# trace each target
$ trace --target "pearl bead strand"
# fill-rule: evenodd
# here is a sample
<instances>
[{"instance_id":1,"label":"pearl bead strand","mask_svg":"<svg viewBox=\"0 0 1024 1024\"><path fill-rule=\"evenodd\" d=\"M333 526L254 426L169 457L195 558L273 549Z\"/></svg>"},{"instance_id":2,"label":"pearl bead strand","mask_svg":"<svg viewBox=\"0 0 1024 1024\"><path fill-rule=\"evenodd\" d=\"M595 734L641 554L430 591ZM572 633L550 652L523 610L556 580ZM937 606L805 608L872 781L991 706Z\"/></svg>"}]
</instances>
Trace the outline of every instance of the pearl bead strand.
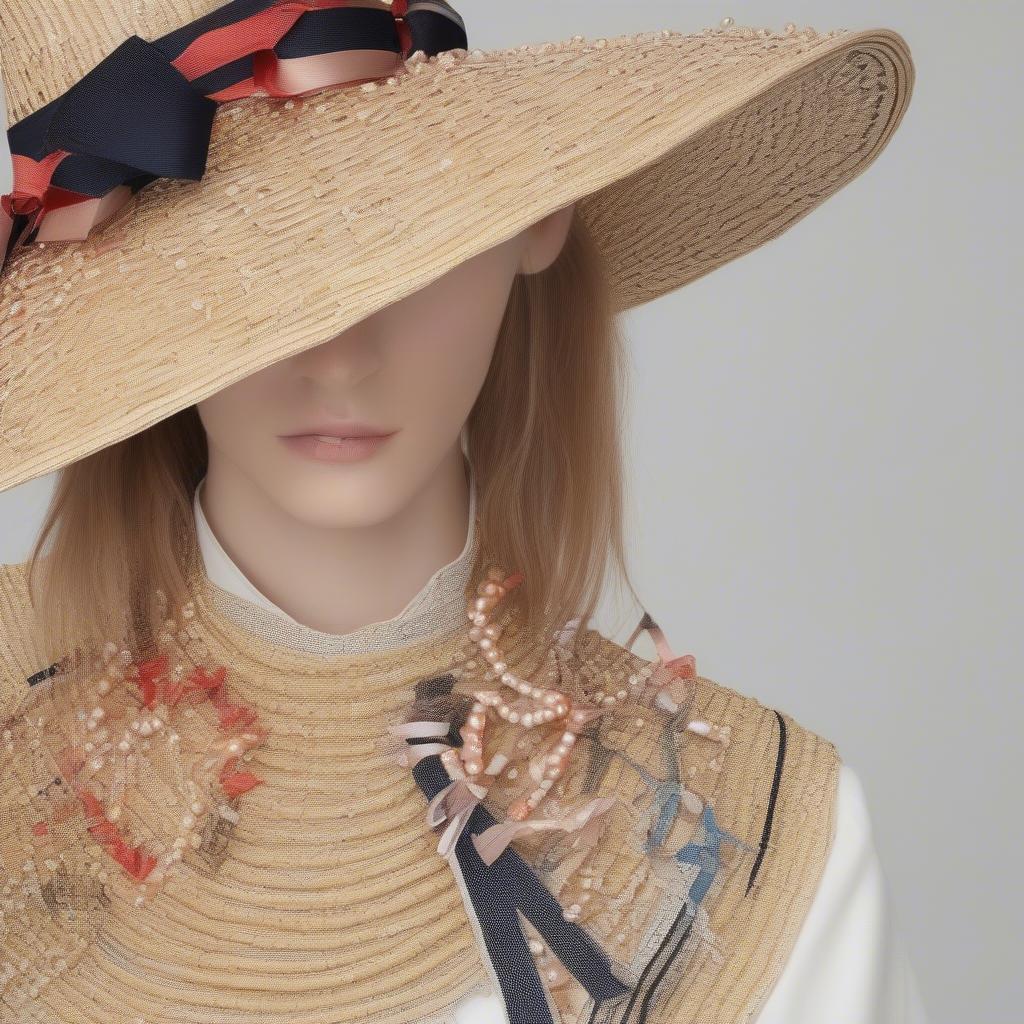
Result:
<instances>
[{"instance_id":1,"label":"pearl bead strand","mask_svg":"<svg viewBox=\"0 0 1024 1024\"><path fill-rule=\"evenodd\" d=\"M498 643L502 628L491 621L491 614L510 591L524 581L522 572L507 576L500 567L492 567L477 588L477 595L467 607L467 616L471 622L469 637L490 665L490 671L502 685L514 690L521 698L509 704L497 690L477 690L466 723L460 731L464 741L460 753L467 776L477 780L484 772L484 739L488 712L492 710L502 719L528 730L559 720L565 721L565 727L555 746L544 756L541 781L532 791L509 806L507 816L514 820L524 820L535 810L565 772L580 732L604 710L624 701L632 691L645 683L649 673L630 676L630 689L622 688L613 693L594 694L598 706L575 706L572 698L561 690L537 685L511 671ZM553 664L548 674L557 678L557 666ZM549 658L553 663L558 655L550 649Z\"/></svg>"}]
</instances>

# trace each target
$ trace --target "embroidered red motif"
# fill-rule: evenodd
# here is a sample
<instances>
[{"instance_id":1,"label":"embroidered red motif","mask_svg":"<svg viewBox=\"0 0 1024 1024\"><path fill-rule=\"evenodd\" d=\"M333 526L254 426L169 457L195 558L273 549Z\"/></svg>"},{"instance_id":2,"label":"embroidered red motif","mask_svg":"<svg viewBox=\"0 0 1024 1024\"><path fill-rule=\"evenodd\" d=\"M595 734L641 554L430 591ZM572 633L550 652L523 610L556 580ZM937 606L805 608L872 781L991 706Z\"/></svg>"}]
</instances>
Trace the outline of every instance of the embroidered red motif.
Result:
<instances>
[{"instance_id":1,"label":"embroidered red motif","mask_svg":"<svg viewBox=\"0 0 1024 1024\"><path fill-rule=\"evenodd\" d=\"M136 662L123 650L118 660L108 649L100 676L78 692L79 704L65 715L63 737L74 736L54 755L62 775L84 809L87 832L130 878L141 884L139 901L163 882L189 849L199 848L207 818L221 806L263 783L261 777L241 767L241 759L268 736L254 709L228 697L225 666L172 667L167 652ZM140 840L121 824L123 806L135 796L152 796L170 786L176 791L177 800L161 800L161 810L146 807L145 825L154 835ZM46 835L50 824L42 820L35 827L36 835ZM207 701L215 713L204 718L199 713Z\"/></svg>"}]
</instances>

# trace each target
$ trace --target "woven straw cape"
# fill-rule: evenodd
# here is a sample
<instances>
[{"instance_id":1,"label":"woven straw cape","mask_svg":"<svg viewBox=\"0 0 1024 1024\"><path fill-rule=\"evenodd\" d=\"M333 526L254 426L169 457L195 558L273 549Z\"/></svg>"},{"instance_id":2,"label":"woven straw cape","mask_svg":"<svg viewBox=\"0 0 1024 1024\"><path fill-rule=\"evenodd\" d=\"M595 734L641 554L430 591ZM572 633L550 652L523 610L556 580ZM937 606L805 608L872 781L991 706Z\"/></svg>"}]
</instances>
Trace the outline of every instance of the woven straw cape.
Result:
<instances>
[{"instance_id":1,"label":"woven straw cape","mask_svg":"<svg viewBox=\"0 0 1024 1024\"><path fill-rule=\"evenodd\" d=\"M787 716L697 674L693 656L673 657L655 623L643 617L660 653L653 662L587 628L576 649L527 636L500 603L491 619L508 672L567 698L584 716L565 769L526 820L513 808L538 790L551 753L566 746L567 719L531 724L481 708L477 694L497 691L511 701L465 627L466 588L457 580L436 607L451 603L455 627L392 649L330 654L306 643L316 636L197 575L193 600L166 621L157 656L143 658L111 641L94 661L57 665L35 639L24 566L3 566L0 583L0 1022L49 1024L491 1024L502 1017L468 1012L474 995L506 1005L509 1024L748 1024L780 977L818 886L834 833L839 758L834 746ZM466 778L478 755L487 771Z\"/></svg>"},{"instance_id":2,"label":"woven straw cape","mask_svg":"<svg viewBox=\"0 0 1024 1024\"><path fill-rule=\"evenodd\" d=\"M16 182L0 213L0 241L8 235L8 256L0 285L0 489L10 488L125 438L281 358L322 342L571 201L594 235L609 268L615 309L625 310L675 289L775 237L864 170L878 155L901 120L910 96L914 70L905 40L891 30L771 30L726 24L690 34L668 29L606 39L583 38L486 51L469 48L463 20L442 0L387 4L374 0L236 0L219 8L207 0L153 0L125 5L98 0L1 0L0 44Z\"/></svg>"}]
</instances>

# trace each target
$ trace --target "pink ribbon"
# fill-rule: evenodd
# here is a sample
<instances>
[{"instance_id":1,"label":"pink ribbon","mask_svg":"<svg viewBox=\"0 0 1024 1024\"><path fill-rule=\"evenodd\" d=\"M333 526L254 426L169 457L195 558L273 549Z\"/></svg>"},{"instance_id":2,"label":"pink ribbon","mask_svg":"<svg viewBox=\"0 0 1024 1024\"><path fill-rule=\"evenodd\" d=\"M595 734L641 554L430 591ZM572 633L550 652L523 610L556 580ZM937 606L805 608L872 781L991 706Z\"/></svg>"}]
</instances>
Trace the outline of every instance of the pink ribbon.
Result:
<instances>
[{"instance_id":1,"label":"pink ribbon","mask_svg":"<svg viewBox=\"0 0 1024 1024\"><path fill-rule=\"evenodd\" d=\"M454 852L455 846L473 811L487 793L487 787L476 784L463 777L454 780L429 801L426 814L427 822L432 829L448 820L448 825L442 834L438 844L438 852L442 857L449 858Z\"/></svg>"},{"instance_id":2,"label":"pink ribbon","mask_svg":"<svg viewBox=\"0 0 1024 1024\"><path fill-rule=\"evenodd\" d=\"M571 813L558 818L516 820L511 819L495 824L478 835L473 835L472 839L478 853L485 864L491 865L517 835L553 830L580 833L574 845L592 846L597 841L606 823L599 819L616 803L616 797L598 797Z\"/></svg>"}]
</instances>

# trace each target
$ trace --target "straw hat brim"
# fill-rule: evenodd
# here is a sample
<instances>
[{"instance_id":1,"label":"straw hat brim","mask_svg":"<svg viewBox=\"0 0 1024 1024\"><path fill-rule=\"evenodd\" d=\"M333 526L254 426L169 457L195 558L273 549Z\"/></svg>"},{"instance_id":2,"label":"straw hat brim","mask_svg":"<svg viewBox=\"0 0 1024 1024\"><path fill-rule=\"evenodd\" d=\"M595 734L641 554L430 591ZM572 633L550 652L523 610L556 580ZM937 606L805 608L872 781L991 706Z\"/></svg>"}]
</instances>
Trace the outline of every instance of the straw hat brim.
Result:
<instances>
[{"instance_id":1,"label":"straw hat brim","mask_svg":"<svg viewBox=\"0 0 1024 1024\"><path fill-rule=\"evenodd\" d=\"M866 168L886 144L905 112L915 74L902 36L888 29L784 32L736 28L685 34L666 30L604 40L582 38L513 49L413 55L388 81L336 88L291 100L258 96L223 104L215 120L205 176L198 182L158 178L82 241L36 243L15 250L0 286L0 490L25 482L126 438L256 371L329 338L573 201L608 262L614 307L622 311L667 293L778 235Z\"/></svg>"}]
</instances>

